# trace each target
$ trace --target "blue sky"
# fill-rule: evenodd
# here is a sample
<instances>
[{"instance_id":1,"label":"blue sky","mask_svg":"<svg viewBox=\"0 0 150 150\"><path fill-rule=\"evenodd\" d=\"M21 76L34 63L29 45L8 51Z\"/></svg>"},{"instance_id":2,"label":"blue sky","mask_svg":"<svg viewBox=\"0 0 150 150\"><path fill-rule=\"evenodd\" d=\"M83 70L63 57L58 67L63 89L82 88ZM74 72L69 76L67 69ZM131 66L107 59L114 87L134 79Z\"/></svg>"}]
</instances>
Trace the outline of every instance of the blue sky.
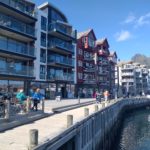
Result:
<instances>
[{"instance_id":1,"label":"blue sky","mask_svg":"<svg viewBox=\"0 0 150 150\"><path fill-rule=\"evenodd\" d=\"M124 60L129 60L134 54L139 53L143 54L150 57L150 10L149 8L150 4L150 0L94 0L47 0L61 10L65 14L68 19L69 23L73 25L74 28L78 30L78 32L86 30L90 28L93 28L96 35L97 39L100 39L104 37L107 37L110 46L110 50L115 50L117 53L119 59ZM33 0L37 5L42 4L46 0Z\"/></svg>"}]
</instances>

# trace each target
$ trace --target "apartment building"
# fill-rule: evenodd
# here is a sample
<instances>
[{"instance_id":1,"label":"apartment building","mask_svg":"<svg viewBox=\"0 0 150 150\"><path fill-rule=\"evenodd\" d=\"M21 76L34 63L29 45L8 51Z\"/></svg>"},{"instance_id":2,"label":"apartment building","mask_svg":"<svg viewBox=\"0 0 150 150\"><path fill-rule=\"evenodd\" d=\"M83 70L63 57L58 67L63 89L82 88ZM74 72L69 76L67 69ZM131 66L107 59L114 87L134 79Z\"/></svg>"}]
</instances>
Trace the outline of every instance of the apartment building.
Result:
<instances>
[{"instance_id":1,"label":"apartment building","mask_svg":"<svg viewBox=\"0 0 150 150\"><path fill-rule=\"evenodd\" d=\"M119 63L120 71L120 82L122 87L122 91L123 95L127 95L128 92L131 95L141 95L143 93L147 93L148 89L148 70L146 66L144 65L142 65L138 63L134 63L131 61L127 62L121 62Z\"/></svg>"},{"instance_id":2,"label":"apartment building","mask_svg":"<svg viewBox=\"0 0 150 150\"><path fill-rule=\"evenodd\" d=\"M110 76L109 72L110 68L109 67L109 60L108 58L110 54L109 48L109 44L106 38L102 39L100 39L96 41L97 62L97 72L98 84L99 90L102 94L105 90L109 90L110 88L110 81L109 81L110 79L109 74Z\"/></svg>"},{"instance_id":3,"label":"apartment building","mask_svg":"<svg viewBox=\"0 0 150 150\"><path fill-rule=\"evenodd\" d=\"M97 87L96 82L96 74L95 76L96 71L96 67L94 59L95 51L95 47L96 37L94 32L93 29L89 29L89 30L82 32L78 33L77 36L77 45L76 60L77 58L76 65L76 95L78 95L79 90L81 94L81 97L92 97L93 92L96 88Z\"/></svg>"},{"instance_id":4,"label":"apartment building","mask_svg":"<svg viewBox=\"0 0 150 150\"><path fill-rule=\"evenodd\" d=\"M117 86L115 81L117 77L118 78L116 75L117 69L116 71L117 59L117 53L114 51L110 51L110 55L108 56L109 64L109 90L111 95L109 96L112 98L114 98L117 93L118 88L118 84Z\"/></svg>"},{"instance_id":5,"label":"apartment building","mask_svg":"<svg viewBox=\"0 0 150 150\"><path fill-rule=\"evenodd\" d=\"M37 87L41 87L42 91L46 98L50 99L54 99L56 95L60 95L63 99L64 98L68 97L68 93L70 93L70 97L74 95L74 68L75 64L74 57L76 46L76 30L73 30L73 27L69 24L67 19L65 15L57 8L51 4L47 2L39 6L37 12L38 10L38 21L36 25L37 30L38 34L36 44L37 51L36 55L37 59L35 61L36 66L35 67L35 72L36 78L35 82L32 82L32 88Z\"/></svg>"},{"instance_id":6,"label":"apartment building","mask_svg":"<svg viewBox=\"0 0 150 150\"><path fill-rule=\"evenodd\" d=\"M0 92L16 92L18 88L22 87L24 88L26 93L28 93L28 87L31 81L35 79L34 72L34 61L36 57L35 56L35 46L36 34L35 25L37 20L35 10L35 4L29 1L25 0L21 0L17 1L15 0L0 0Z\"/></svg>"}]
</instances>

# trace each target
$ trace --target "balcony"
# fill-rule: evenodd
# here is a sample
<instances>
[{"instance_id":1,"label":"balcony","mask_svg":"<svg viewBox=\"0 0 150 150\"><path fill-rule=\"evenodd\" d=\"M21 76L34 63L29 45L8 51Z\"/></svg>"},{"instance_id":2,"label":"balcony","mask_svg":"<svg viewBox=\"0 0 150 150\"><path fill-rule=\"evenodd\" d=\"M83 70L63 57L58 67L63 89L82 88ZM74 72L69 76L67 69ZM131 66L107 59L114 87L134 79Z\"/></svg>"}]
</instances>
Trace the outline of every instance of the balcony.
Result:
<instances>
[{"instance_id":1,"label":"balcony","mask_svg":"<svg viewBox=\"0 0 150 150\"><path fill-rule=\"evenodd\" d=\"M35 8L34 9L35 5L27 2L28 1L22 0L17 1L15 0L0 0L1 6L2 8L2 6L6 8L4 9L7 9L8 12L9 10L11 14L13 13L18 15L18 17L24 17L24 18L29 20L27 21L31 21L34 20L35 22L37 15L36 17Z\"/></svg>"},{"instance_id":2,"label":"balcony","mask_svg":"<svg viewBox=\"0 0 150 150\"><path fill-rule=\"evenodd\" d=\"M72 27L66 23L55 22L55 23L50 24L48 28L49 34L56 37L60 38L67 41L74 40L76 39L76 31L71 29L73 28Z\"/></svg>"},{"instance_id":3,"label":"balcony","mask_svg":"<svg viewBox=\"0 0 150 150\"><path fill-rule=\"evenodd\" d=\"M59 67L63 67L66 68L70 67L74 67L74 60L73 59L61 56L57 56L53 55L54 56L48 57L47 61L48 65Z\"/></svg>"},{"instance_id":4,"label":"balcony","mask_svg":"<svg viewBox=\"0 0 150 150\"><path fill-rule=\"evenodd\" d=\"M28 46L24 44L10 40L9 40L5 38L0 38L0 52L3 51L1 52L6 53L10 52L12 54L16 55L16 54L25 56L30 57L35 57L35 48L30 46Z\"/></svg>"},{"instance_id":5,"label":"balcony","mask_svg":"<svg viewBox=\"0 0 150 150\"><path fill-rule=\"evenodd\" d=\"M35 34L35 29L31 26L22 22L19 21L11 17L4 15L0 13L0 25L3 30L4 28L4 32L6 32L6 27L8 30L7 32L11 32L6 34L10 34L11 37L12 35L11 31L12 32L16 31L15 32L17 35L18 36L18 34L21 34L18 38L18 39L23 38L25 38L24 36L28 36L26 38L29 38L29 40L32 39L30 40L34 39L34 40L36 39Z\"/></svg>"},{"instance_id":6,"label":"balcony","mask_svg":"<svg viewBox=\"0 0 150 150\"><path fill-rule=\"evenodd\" d=\"M93 57L85 57L84 55L84 60L89 61L94 61Z\"/></svg>"},{"instance_id":7,"label":"balcony","mask_svg":"<svg viewBox=\"0 0 150 150\"><path fill-rule=\"evenodd\" d=\"M84 72L89 72L90 73L91 72L92 73L96 71L95 68L96 67L84 67Z\"/></svg>"},{"instance_id":8,"label":"balcony","mask_svg":"<svg viewBox=\"0 0 150 150\"><path fill-rule=\"evenodd\" d=\"M56 38L54 38L48 42L48 49L50 49L52 51L57 52L63 54L67 54L76 52L75 51L75 46L71 44L58 39Z\"/></svg>"},{"instance_id":9,"label":"balcony","mask_svg":"<svg viewBox=\"0 0 150 150\"><path fill-rule=\"evenodd\" d=\"M84 77L83 81L84 79L83 83L86 84L96 84L96 80L94 79L85 79Z\"/></svg>"},{"instance_id":10,"label":"balcony","mask_svg":"<svg viewBox=\"0 0 150 150\"><path fill-rule=\"evenodd\" d=\"M48 75L48 80L59 81L66 81L73 82L74 80L74 75L70 73L65 73L62 75L55 75L57 74L52 75Z\"/></svg>"},{"instance_id":11,"label":"balcony","mask_svg":"<svg viewBox=\"0 0 150 150\"><path fill-rule=\"evenodd\" d=\"M134 74L135 73L131 72L126 73L122 72L122 76L134 76Z\"/></svg>"},{"instance_id":12,"label":"balcony","mask_svg":"<svg viewBox=\"0 0 150 150\"><path fill-rule=\"evenodd\" d=\"M2 63L4 64L0 66L0 75L5 76L5 75L14 76L27 77L34 78L34 70L33 72L34 68L35 67L24 66L22 65L18 67L14 65L16 64L12 65L9 63Z\"/></svg>"},{"instance_id":13,"label":"balcony","mask_svg":"<svg viewBox=\"0 0 150 150\"><path fill-rule=\"evenodd\" d=\"M129 82L127 83L131 82L134 82L134 79L122 79L122 82Z\"/></svg>"}]
</instances>

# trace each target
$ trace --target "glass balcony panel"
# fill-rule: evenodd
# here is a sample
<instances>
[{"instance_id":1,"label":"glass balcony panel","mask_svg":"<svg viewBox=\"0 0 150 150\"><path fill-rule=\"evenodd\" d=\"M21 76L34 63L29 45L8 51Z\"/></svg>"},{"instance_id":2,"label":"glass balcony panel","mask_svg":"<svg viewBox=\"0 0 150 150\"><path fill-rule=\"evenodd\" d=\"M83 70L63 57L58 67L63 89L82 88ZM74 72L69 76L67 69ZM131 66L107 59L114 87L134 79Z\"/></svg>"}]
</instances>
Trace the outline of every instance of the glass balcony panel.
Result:
<instances>
[{"instance_id":1,"label":"glass balcony panel","mask_svg":"<svg viewBox=\"0 0 150 150\"><path fill-rule=\"evenodd\" d=\"M21 22L11 17L4 15L1 13L0 14L0 25L11 29L25 34L35 37L35 29L31 26Z\"/></svg>"},{"instance_id":2,"label":"glass balcony panel","mask_svg":"<svg viewBox=\"0 0 150 150\"><path fill-rule=\"evenodd\" d=\"M0 36L0 49L7 51L8 51L21 54L29 56L33 56L34 58L35 54L34 56L35 52L35 48L30 46L28 46L22 43L20 43L16 41L16 42L12 40L8 40L5 38L1 38Z\"/></svg>"},{"instance_id":3,"label":"glass balcony panel","mask_svg":"<svg viewBox=\"0 0 150 150\"><path fill-rule=\"evenodd\" d=\"M48 58L48 62L51 63L58 63L66 65L74 66L74 60L73 59L61 56L58 56L54 55L49 57Z\"/></svg>"},{"instance_id":4,"label":"glass balcony panel","mask_svg":"<svg viewBox=\"0 0 150 150\"><path fill-rule=\"evenodd\" d=\"M18 0L19 1L13 0L0 0L0 2L1 2L5 4L18 10L30 16L35 17L36 17L36 15L34 6L28 4L24 2L22 2Z\"/></svg>"},{"instance_id":5,"label":"glass balcony panel","mask_svg":"<svg viewBox=\"0 0 150 150\"><path fill-rule=\"evenodd\" d=\"M24 76L33 77L34 76L33 71L34 68L33 67L20 65L16 63L13 64L9 63L3 61L3 65L4 63L3 67L1 64L0 68L1 72L0 70L0 74L15 75Z\"/></svg>"},{"instance_id":6,"label":"glass balcony panel","mask_svg":"<svg viewBox=\"0 0 150 150\"><path fill-rule=\"evenodd\" d=\"M75 46L72 44L65 42L62 40L56 39L58 38L54 38L50 40L49 39L48 46L49 47L59 47L63 49L66 49L67 51L74 52L75 50Z\"/></svg>"},{"instance_id":7,"label":"glass balcony panel","mask_svg":"<svg viewBox=\"0 0 150 150\"><path fill-rule=\"evenodd\" d=\"M76 38L76 33L74 29L73 31L71 27L64 24L63 24L56 22L51 24L50 24L48 29L50 30L48 31L58 31L64 34L73 38Z\"/></svg>"}]
</instances>

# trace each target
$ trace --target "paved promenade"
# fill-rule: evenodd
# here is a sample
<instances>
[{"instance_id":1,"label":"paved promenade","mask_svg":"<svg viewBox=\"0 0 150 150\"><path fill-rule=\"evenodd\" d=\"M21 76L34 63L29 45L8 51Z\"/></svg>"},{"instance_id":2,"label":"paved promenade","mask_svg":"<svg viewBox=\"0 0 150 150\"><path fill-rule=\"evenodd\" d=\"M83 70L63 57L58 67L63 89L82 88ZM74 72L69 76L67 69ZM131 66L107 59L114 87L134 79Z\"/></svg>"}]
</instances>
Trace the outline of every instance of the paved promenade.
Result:
<instances>
[{"instance_id":1,"label":"paved promenade","mask_svg":"<svg viewBox=\"0 0 150 150\"><path fill-rule=\"evenodd\" d=\"M74 116L74 123L75 123L83 119L84 117L84 109L85 107L80 107L72 110L67 111L57 114L50 116L40 120L38 120L29 124L14 128L15 129L8 130L2 133L0 133L0 150L26 150L28 149L29 141L29 130L32 129L38 129L39 131L39 143L41 143L47 140L48 139L52 139L58 135L66 129L66 119L68 114L70 114ZM87 106L86 107L87 108L89 108L90 112L90 114L94 113L94 105L96 104L92 104ZM60 104L61 106L68 103L68 105L71 103L75 103L72 99L72 102L66 102L69 100L62 102L60 102ZM101 109L101 104L99 104L99 108ZM57 104L53 104L53 107L57 106L55 105ZM53 103L52 101L51 104Z\"/></svg>"}]
</instances>

